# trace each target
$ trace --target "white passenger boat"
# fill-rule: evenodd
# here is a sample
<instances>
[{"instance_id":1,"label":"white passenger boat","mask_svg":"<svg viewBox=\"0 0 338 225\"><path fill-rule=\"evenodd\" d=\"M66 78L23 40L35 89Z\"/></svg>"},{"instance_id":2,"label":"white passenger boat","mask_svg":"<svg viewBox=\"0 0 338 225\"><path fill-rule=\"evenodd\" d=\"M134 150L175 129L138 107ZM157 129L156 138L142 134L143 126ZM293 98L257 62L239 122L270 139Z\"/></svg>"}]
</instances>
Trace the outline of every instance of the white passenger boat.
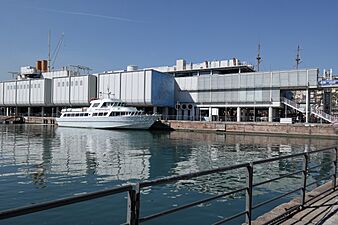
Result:
<instances>
[{"instance_id":1,"label":"white passenger boat","mask_svg":"<svg viewBox=\"0 0 338 225\"><path fill-rule=\"evenodd\" d=\"M97 100L92 100L89 108L76 108L62 109L60 117L56 119L58 126L63 127L72 127L91 128L114 129L146 129L150 128L155 121L160 119L160 115L156 114L148 115L134 107L129 107L123 102L119 100L111 99L95 99Z\"/></svg>"}]
</instances>

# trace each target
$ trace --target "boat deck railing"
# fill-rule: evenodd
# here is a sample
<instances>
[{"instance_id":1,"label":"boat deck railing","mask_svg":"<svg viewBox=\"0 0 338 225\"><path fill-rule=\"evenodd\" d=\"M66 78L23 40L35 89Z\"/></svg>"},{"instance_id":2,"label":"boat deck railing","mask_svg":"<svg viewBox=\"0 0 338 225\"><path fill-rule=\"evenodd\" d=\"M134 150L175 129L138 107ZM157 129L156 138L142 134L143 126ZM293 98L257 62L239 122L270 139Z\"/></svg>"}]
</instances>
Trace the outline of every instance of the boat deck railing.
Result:
<instances>
[{"instance_id":1,"label":"boat deck railing","mask_svg":"<svg viewBox=\"0 0 338 225\"><path fill-rule=\"evenodd\" d=\"M332 191L336 190L337 186L336 180L337 176L337 168L338 146L334 146L317 150L271 158L245 163L202 171L181 175L173 176L131 184L95 192L83 194L66 198L36 204L7 210L0 212L0 220L6 219L50 209L64 206L76 203L113 195L120 193L127 193L128 197L126 220L125 224L136 225L148 221L211 201L235 194L240 192L245 193L245 209L237 213L212 224L222 224L240 217L245 218L245 223L250 224L253 219L253 211L262 206L287 196L294 195L298 192L300 193L300 203L285 213L290 213L290 210L298 210L305 207L306 203L312 200L305 197L309 187L319 183L317 182L332 180ZM241 169L242 167L245 171L246 182L243 182L243 187L182 205L174 207L148 215L140 217L141 196L141 192L144 188L167 184L213 174L218 174L223 172ZM254 188L258 186L286 178L295 177L295 175L301 175L302 182L300 186L292 187L293 189L287 192L258 203L253 205ZM272 162L288 159L301 159L302 169L259 182L254 183L254 178L255 166L260 165L265 165ZM327 167L329 163L331 169L329 175L317 180L314 182L309 182L309 172L322 167ZM329 162L322 162L316 165L310 164L311 155L326 152L333 156ZM273 224L276 217L266 224Z\"/></svg>"}]
</instances>

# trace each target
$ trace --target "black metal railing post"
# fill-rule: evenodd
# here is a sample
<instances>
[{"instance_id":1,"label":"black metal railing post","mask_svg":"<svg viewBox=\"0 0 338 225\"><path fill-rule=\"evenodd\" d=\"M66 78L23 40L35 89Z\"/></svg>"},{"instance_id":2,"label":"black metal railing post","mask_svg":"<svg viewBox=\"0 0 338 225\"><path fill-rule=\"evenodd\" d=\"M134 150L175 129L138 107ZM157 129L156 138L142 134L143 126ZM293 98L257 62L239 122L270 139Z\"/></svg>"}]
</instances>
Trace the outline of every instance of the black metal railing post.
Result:
<instances>
[{"instance_id":1,"label":"black metal railing post","mask_svg":"<svg viewBox=\"0 0 338 225\"><path fill-rule=\"evenodd\" d=\"M128 191L128 199L127 218L127 223L130 225L138 225L139 223L139 218L140 200L140 187L139 183L135 184L134 183L132 190Z\"/></svg>"},{"instance_id":2,"label":"black metal railing post","mask_svg":"<svg viewBox=\"0 0 338 225\"><path fill-rule=\"evenodd\" d=\"M336 190L337 186L337 180L336 182L337 176L337 164L338 152L338 148L336 148L338 147L334 148L334 153L333 168L332 180L333 190Z\"/></svg>"},{"instance_id":3,"label":"black metal railing post","mask_svg":"<svg viewBox=\"0 0 338 225\"><path fill-rule=\"evenodd\" d=\"M302 194L301 205L303 208L306 202L306 191L307 181L308 167L309 157L309 153L305 153L304 156L302 170L302 179L303 183L302 190Z\"/></svg>"},{"instance_id":4,"label":"black metal railing post","mask_svg":"<svg viewBox=\"0 0 338 225\"><path fill-rule=\"evenodd\" d=\"M252 201L253 195L252 197L253 189L253 163L249 163L251 164L246 167L247 171L246 169L246 223L249 225L251 225L252 217Z\"/></svg>"}]
</instances>

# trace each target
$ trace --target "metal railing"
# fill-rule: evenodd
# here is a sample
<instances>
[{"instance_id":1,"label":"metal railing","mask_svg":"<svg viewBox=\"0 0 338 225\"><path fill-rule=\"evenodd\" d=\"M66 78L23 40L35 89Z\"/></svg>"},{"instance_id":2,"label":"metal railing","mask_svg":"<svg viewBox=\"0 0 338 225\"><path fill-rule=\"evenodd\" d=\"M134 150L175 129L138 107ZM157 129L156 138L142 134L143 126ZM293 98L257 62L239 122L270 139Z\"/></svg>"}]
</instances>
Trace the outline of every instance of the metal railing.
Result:
<instances>
[{"instance_id":1,"label":"metal railing","mask_svg":"<svg viewBox=\"0 0 338 225\"><path fill-rule=\"evenodd\" d=\"M128 206L125 224L136 225L141 223L147 221L170 214L208 202L238 193L245 192L245 209L236 214L218 221L213 224L222 224L245 215L246 224L251 224L253 218L252 211L262 206L282 198L300 191L301 199L301 203L291 210L296 210L305 207L307 202L313 199L306 199L305 196L308 187L319 182L319 181L308 183L308 175L311 170L322 167L324 163L309 167L310 163L310 156L317 153L330 152L334 155L333 160L329 162L332 166L332 174L319 180L323 180L331 178L332 182L332 190L336 190L338 147L338 146L325 148L313 151L271 158L224 167L197 172L181 175L162 178L154 180L139 182L141 183L131 184L105 190L56 200L3 211L0 212L0 220L28 214L90 200L125 192L128 193ZM244 187L210 197L202 199L183 205L171 208L146 216L140 217L141 191L143 188L172 183L182 180L187 180L212 174L217 174L228 171L236 170L241 168L245 169L246 182ZM298 174L302 174L302 185L292 190L257 204L253 205L254 188L259 186L285 178L292 177ZM255 166L292 158L302 158L302 169L263 181L255 183L254 176ZM285 213L290 213L290 210Z\"/></svg>"},{"instance_id":2,"label":"metal railing","mask_svg":"<svg viewBox=\"0 0 338 225\"><path fill-rule=\"evenodd\" d=\"M305 109L303 108L297 103L284 97L281 97L281 102L299 111L303 113L305 113Z\"/></svg>"},{"instance_id":3,"label":"metal railing","mask_svg":"<svg viewBox=\"0 0 338 225\"><path fill-rule=\"evenodd\" d=\"M331 123L333 123L338 122L338 118L329 114L328 114L321 110L314 107L311 107L311 113L317 116L318 117L323 119Z\"/></svg>"},{"instance_id":4,"label":"metal railing","mask_svg":"<svg viewBox=\"0 0 338 225\"><path fill-rule=\"evenodd\" d=\"M338 122L338 118L327 113L313 106L309 109L309 113L314 114L315 116L325 120L331 123L333 123ZM301 107L298 103L288 99L284 97L282 97L281 100L281 102L293 108L302 113L306 113L304 108Z\"/></svg>"}]
</instances>

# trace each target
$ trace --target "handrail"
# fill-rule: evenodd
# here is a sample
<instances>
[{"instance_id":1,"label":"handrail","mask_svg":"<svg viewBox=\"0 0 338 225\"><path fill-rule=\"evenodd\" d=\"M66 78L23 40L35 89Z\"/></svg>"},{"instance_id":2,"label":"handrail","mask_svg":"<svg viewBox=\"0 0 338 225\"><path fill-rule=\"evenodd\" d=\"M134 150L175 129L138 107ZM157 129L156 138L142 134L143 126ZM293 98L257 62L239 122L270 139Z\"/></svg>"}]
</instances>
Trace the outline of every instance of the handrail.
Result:
<instances>
[{"instance_id":1,"label":"handrail","mask_svg":"<svg viewBox=\"0 0 338 225\"><path fill-rule=\"evenodd\" d=\"M45 210L59 207L68 205L85 201L95 199L128 191L132 190L132 185L124 185L126 186L117 187L113 188L90 193L82 194L75 196L64 198L59 199L57 200L45 202L32 205L25 206L8 210L2 211L0 213L0 220L3 219L19 216L36 212Z\"/></svg>"},{"instance_id":2,"label":"handrail","mask_svg":"<svg viewBox=\"0 0 338 225\"><path fill-rule=\"evenodd\" d=\"M307 174L310 169L317 168L318 166L309 167L309 163L310 155L327 151L335 151L335 159L330 163L333 163L333 173L320 179L324 180L332 177L332 189L336 189L338 146L333 146L312 151L283 156L276 157L254 161L250 163L245 163L213 169L187 174L168 177L132 184L122 186L104 190L56 200L2 211L0 211L0 220L28 214L36 212L73 204L80 202L117 194L118 193L128 193L127 224L134 225L169 214L195 206L199 204L203 203L244 191L246 192L246 205L245 210L217 222L214 224L221 224L236 218L246 215L246 222L251 225L252 217L252 210L276 200L301 190L302 198L301 207L311 200L305 200L306 187L310 186L319 181L307 183ZM139 214L140 208L140 197L141 189L147 187L166 184L197 177L229 171L242 168L246 168L246 185L244 187L214 196L191 202L181 206L165 210L140 218ZM303 173L302 180L303 178L302 186L288 192L254 205L252 204L253 192L253 188L263 184L279 180L299 173ZM285 159L296 158L303 156L303 169L254 184L253 182L254 166L257 165Z\"/></svg>"}]
</instances>

